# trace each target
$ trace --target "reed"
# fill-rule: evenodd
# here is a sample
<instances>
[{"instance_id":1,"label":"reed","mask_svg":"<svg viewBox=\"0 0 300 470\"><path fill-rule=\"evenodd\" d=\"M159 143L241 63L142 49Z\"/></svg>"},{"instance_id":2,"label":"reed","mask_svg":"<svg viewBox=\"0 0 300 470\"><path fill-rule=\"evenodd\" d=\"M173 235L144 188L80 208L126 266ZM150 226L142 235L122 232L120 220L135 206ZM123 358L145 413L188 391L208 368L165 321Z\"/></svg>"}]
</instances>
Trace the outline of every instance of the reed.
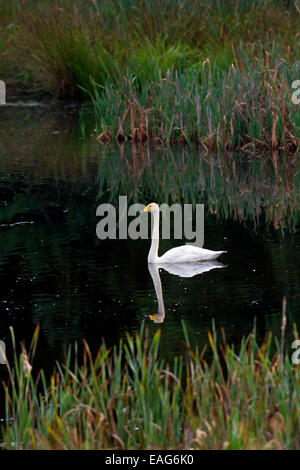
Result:
<instances>
[{"instance_id":1,"label":"reed","mask_svg":"<svg viewBox=\"0 0 300 470\"><path fill-rule=\"evenodd\" d=\"M53 2L20 0L9 6L1 5L3 31L0 36L1 78L7 81L9 90L12 86L36 95L46 94L58 98L87 98L93 103L100 142L107 143L114 139L130 139L136 141L158 141L168 144L196 143L209 150L232 149L247 151L256 148L281 148L295 153L299 142L299 107L291 102L291 84L299 75L299 50L295 45L294 32L299 30L300 22L298 1L259 0L222 3L216 0L197 1L167 0L88 1L83 3L57 0Z\"/></svg>"},{"instance_id":2,"label":"reed","mask_svg":"<svg viewBox=\"0 0 300 470\"><path fill-rule=\"evenodd\" d=\"M260 152L267 149L284 150L293 154L299 146L299 109L291 100L292 82L299 73L299 64L290 62L287 52L278 50L278 45L274 41L267 52L262 45L239 47L235 54L235 59L229 69L223 70L208 59L192 66L181 74L175 69L170 69L150 86L146 84L140 89L133 81L124 80L122 87L107 87L101 97L96 85L92 97L95 109L96 123L100 131L99 140L103 143L103 135L107 138L118 140L145 141L151 142L156 141L166 144L188 144L195 143L207 151L236 150L243 152ZM106 105L108 100L112 103L108 110ZM142 132L137 132L138 127Z\"/></svg>"},{"instance_id":3,"label":"reed","mask_svg":"<svg viewBox=\"0 0 300 470\"><path fill-rule=\"evenodd\" d=\"M291 362L291 351L270 334L258 345L255 330L237 346L228 344L223 330L220 339L214 330L208 333L208 349L202 351L190 349L187 331L183 323L184 336L186 348L186 357L175 357L172 364L165 364L159 357L160 330L156 331L152 339L144 329L135 338L128 335L126 340L110 350L103 343L95 358L85 342L81 353L77 344L70 348L63 364L57 363L51 378L47 379L42 371L35 371L33 353L37 344L38 328L34 336L28 356L23 344L19 358L15 352L14 367L9 368L10 379L5 386L6 418L10 424L4 430L4 448L39 449L209 449L299 449L300 428L299 417L300 368Z\"/></svg>"},{"instance_id":4,"label":"reed","mask_svg":"<svg viewBox=\"0 0 300 470\"><path fill-rule=\"evenodd\" d=\"M208 0L204 2L179 0L115 0L109 1L89 0L85 2L74 1L17 0L0 4L1 17L0 53L6 59L1 61L3 78L9 82L21 77L31 93L35 93L39 90L55 96L70 97L82 95L82 87L91 92L91 80L102 86L121 81L122 77L135 77L140 86L151 83L160 73L163 78L168 69L185 70L192 64L202 63L207 57L221 68L229 68L234 56L233 50L240 44L268 44L270 37L276 39L284 51L288 46L297 60L298 49L294 40L295 33L299 28L299 6L297 1L281 2L276 0L230 1L223 4L217 0ZM6 70L8 64L13 67Z\"/></svg>"},{"instance_id":5,"label":"reed","mask_svg":"<svg viewBox=\"0 0 300 470\"><path fill-rule=\"evenodd\" d=\"M234 221L246 224L252 229L285 229L296 231L300 218L300 169L297 154L289 154L272 150L253 153L249 148L246 155L233 152L204 152L194 146L166 147L155 141L152 148L141 143L125 142L99 146L95 139L92 113L88 113L81 123L87 126L83 132L74 115L46 112L43 108L39 111L3 113L0 128L0 139L3 146L8 149L8 155L17 156L25 138L27 145L21 155L30 171L27 179L33 185L41 182L46 178L65 181L66 186L65 193L60 189L60 197L68 197L69 192L80 197L88 191L91 213L95 203L109 202L117 206L119 194L128 196L128 203L151 201L174 203L205 204L206 214L220 221ZM16 222L21 214L39 213L40 204L53 205L52 197L57 201L57 195L50 193L41 199L29 195L14 177L6 176L2 181L14 197L10 197L10 203L1 209L0 223ZM3 174L11 175L11 159L7 156L1 160L1 170ZM35 164L43 145L54 158ZM13 237L7 233L7 239L3 246L3 255L13 242ZM71 217L69 230L74 232ZM85 139L78 137L85 131ZM13 136L7 129L14 129ZM89 117L92 121L88 127ZM142 132L138 126L137 132Z\"/></svg>"}]
</instances>

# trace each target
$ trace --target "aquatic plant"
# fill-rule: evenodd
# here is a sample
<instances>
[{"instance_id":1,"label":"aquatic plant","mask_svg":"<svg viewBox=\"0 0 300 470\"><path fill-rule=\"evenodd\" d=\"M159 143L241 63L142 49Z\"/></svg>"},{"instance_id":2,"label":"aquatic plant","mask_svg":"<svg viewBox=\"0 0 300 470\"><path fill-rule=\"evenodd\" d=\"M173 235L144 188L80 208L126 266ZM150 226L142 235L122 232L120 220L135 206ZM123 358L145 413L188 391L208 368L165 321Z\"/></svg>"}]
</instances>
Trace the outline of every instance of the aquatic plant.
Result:
<instances>
[{"instance_id":1,"label":"aquatic plant","mask_svg":"<svg viewBox=\"0 0 300 470\"><path fill-rule=\"evenodd\" d=\"M236 51L236 57L229 69L222 70L208 59L181 73L174 69L170 69L152 86L145 84L142 88L136 87L134 81L125 80L120 87L107 87L101 95L96 84L92 96L95 111L96 123L101 133L97 139L104 144L112 140L132 140L138 142L158 142L166 144L190 144L194 142L205 150L238 150L242 152L255 152L270 149L283 149L291 154L296 151L299 141L299 125L300 119L299 108L291 100L292 82L299 73L299 63L291 63L287 55L279 51L277 43L272 43L268 52L261 45L241 47ZM112 104L108 110L106 105L108 101ZM249 56L256 58L250 61Z\"/></svg>"},{"instance_id":2,"label":"aquatic plant","mask_svg":"<svg viewBox=\"0 0 300 470\"><path fill-rule=\"evenodd\" d=\"M159 73L164 77L167 70L174 68L179 72L187 69L192 65L203 62L207 58L220 69L229 68L234 59L236 48L241 45L262 43L267 51L270 38L275 38L283 51L288 47L292 58L298 60L298 49L293 32L299 29L299 8L296 2L281 2L277 0L234 1L222 2L215 0L198 1L172 0L115 0L109 1L89 0L85 2L75 1L16 0L8 3L2 2L0 20L2 31L0 37L0 52L5 58L1 63L1 79L27 87L35 95L39 90L55 96L68 97L84 95L82 89L91 90L91 80L103 87L108 83L118 83L122 77L136 77L136 81L142 86L157 79Z\"/></svg>"},{"instance_id":3,"label":"aquatic plant","mask_svg":"<svg viewBox=\"0 0 300 470\"><path fill-rule=\"evenodd\" d=\"M84 2L74 1L36 2L19 0L8 7L1 5L3 32L0 36L0 53L3 57L1 76L8 84L8 89L15 88L36 95L46 94L59 98L82 98L92 100L100 142L108 144L111 140L158 141L170 144L197 143L205 149L233 149L247 151L259 148L282 148L295 153L299 142L299 107L291 102L291 83L299 76L299 51L292 32L300 29L299 8L297 2L281 2L274 0L226 2L226 6L216 0L205 1L163 0L92 1Z\"/></svg>"},{"instance_id":4,"label":"aquatic plant","mask_svg":"<svg viewBox=\"0 0 300 470\"><path fill-rule=\"evenodd\" d=\"M27 355L24 344L19 358L15 351L14 367L8 365L10 379L5 386L6 417L8 424L4 430L3 447L8 448L35 449L212 449L299 449L299 404L300 368L292 363L290 348L285 349L283 320L281 340L277 341L270 333L262 344L258 344L255 330L237 346L228 345L223 330L221 343L214 332L208 332L209 351L190 350L187 331L183 323L187 357L175 357L172 364L166 364L159 359L160 330L150 339L146 330L133 337L128 335L126 341L111 349L102 346L94 358L88 346L84 341L82 358L77 344L70 348L63 364L57 362L50 380L46 377L43 371L34 371L34 353L37 346L38 327ZM16 352L16 343L13 335L14 348Z\"/></svg>"}]
</instances>

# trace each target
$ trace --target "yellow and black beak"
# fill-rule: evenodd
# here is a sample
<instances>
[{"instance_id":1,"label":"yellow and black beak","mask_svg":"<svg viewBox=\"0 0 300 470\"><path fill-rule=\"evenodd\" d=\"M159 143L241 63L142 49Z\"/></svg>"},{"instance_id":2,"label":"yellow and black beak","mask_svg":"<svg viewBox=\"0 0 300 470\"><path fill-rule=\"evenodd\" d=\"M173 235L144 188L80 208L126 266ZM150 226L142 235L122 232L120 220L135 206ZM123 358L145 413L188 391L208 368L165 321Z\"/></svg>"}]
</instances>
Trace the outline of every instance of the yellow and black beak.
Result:
<instances>
[{"instance_id":1,"label":"yellow and black beak","mask_svg":"<svg viewBox=\"0 0 300 470\"><path fill-rule=\"evenodd\" d=\"M144 208L143 212L148 212L150 210L151 206L150 204L148 205Z\"/></svg>"}]
</instances>

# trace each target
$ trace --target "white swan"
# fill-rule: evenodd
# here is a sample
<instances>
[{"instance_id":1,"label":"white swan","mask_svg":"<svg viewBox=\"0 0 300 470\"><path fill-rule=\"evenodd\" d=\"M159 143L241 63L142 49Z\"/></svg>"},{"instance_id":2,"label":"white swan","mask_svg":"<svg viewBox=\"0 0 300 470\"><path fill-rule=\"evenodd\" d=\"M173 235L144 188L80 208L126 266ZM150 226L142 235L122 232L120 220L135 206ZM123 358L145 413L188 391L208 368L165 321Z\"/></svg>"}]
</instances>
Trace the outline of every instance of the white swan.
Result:
<instances>
[{"instance_id":1,"label":"white swan","mask_svg":"<svg viewBox=\"0 0 300 470\"><path fill-rule=\"evenodd\" d=\"M170 249L161 257L158 256L159 239L159 214L160 210L158 205L153 202L146 206L143 212L151 212L154 218L154 222L152 234L152 239L148 257L148 263L157 263L162 264L167 263L171 264L176 263L184 263L204 261L210 261L215 259L227 251L213 251L201 248L191 245L184 245Z\"/></svg>"}]
</instances>

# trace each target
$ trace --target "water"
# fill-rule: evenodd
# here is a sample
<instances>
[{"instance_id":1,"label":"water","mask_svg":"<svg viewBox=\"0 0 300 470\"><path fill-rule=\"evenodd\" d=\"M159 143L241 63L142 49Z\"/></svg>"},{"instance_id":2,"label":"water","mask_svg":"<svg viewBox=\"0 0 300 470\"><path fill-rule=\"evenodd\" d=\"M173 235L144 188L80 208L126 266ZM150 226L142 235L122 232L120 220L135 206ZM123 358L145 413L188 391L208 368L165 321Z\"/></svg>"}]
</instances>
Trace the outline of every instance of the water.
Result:
<instances>
[{"instance_id":1,"label":"water","mask_svg":"<svg viewBox=\"0 0 300 470\"><path fill-rule=\"evenodd\" d=\"M114 145L106 149L96 142L92 125L84 127L78 125L76 113L72 107L63 110L41 109L1 109L0 122L0 191L1 201L0 224L0 339L6 342L8 359L12 357L9 326L13 326L16 337L29 345L36 323L42 327L34 366L51 370L56 359L63 360L65 348L76 340L86 339L92 350L96 352L103 338L109 346L128 334L139 332L142 325L147 326L151 336L160 327L162 331L160 355L168 361L185 350L181 321L185 322L192 345L204 346L213 321L218 332L223 327L230 342L237 342L251 331L255 322L261 339L269 329L280 335L282 297L287 296L288 337L290 337L293 323L300 324L300 238L298 230L298 169L291 164L289 174L285 176L283 167L274 165L274 157L258 160L239 156L231 157L235 163L181 149L172 152L161 149L137 149L128 145L119 149ZM147 263L149 240L99 240L96 236L96 208L102 202L116 202L119 195L127 195L133 202L205 202L205 247L215 250L228 250L227 254L218 259L225 266L190 277L181 277L163 270L150 274ZM176 240L162 240L159 253L179 244ZM162 323L153 322L158 310Z\"/></svg>"}]
</instances>

